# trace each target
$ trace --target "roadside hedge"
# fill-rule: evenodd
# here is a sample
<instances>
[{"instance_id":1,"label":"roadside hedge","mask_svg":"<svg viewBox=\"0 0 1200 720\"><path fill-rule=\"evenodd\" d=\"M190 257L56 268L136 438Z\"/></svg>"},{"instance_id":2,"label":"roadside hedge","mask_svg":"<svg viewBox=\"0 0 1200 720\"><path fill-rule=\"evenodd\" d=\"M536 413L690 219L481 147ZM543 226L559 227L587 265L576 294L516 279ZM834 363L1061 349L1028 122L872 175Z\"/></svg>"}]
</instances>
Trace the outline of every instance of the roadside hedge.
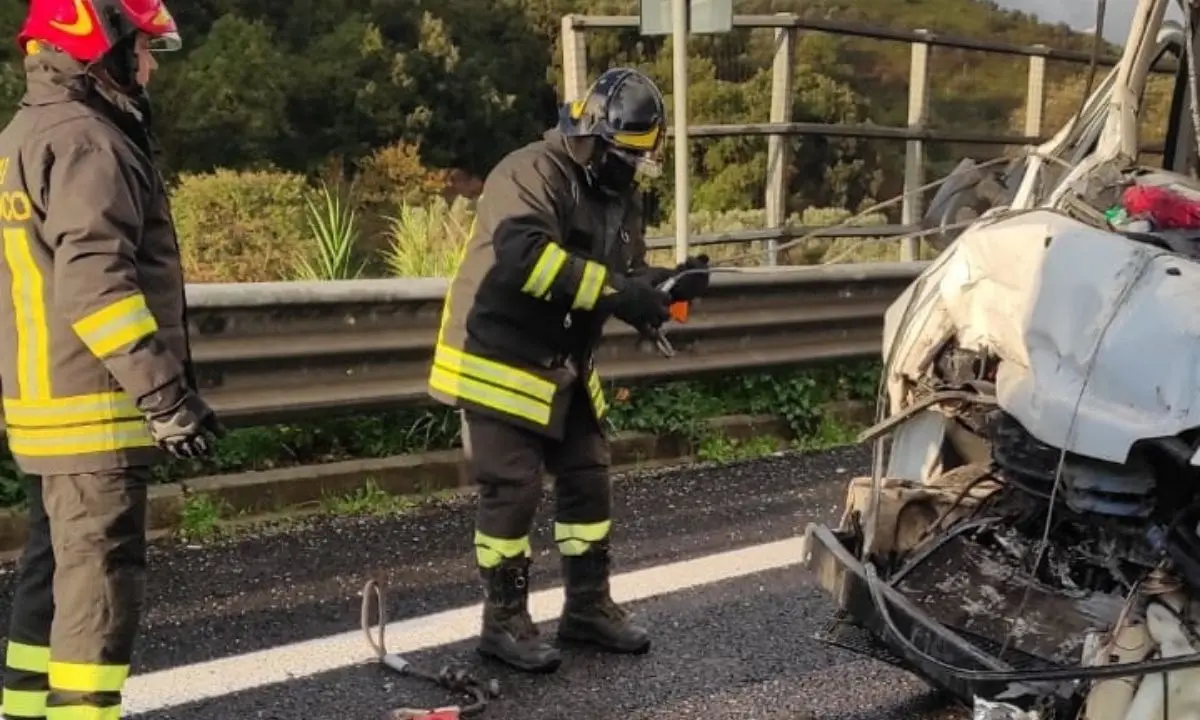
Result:
<instances>
[{"instance_id":1,"label":"roadside hedge","mask_svg":"<svg viewBox=\"0 0 1200 720\"><path fill-rule=\"evenodd\" d=\"M202 174L182 174L172 183L172 204L189 282L251 282L308 279L334 280L361 277L447 276L471 225L474 204L464 193L479 191L477 185L457 181L446 172L421 168L415 147L399 143L379 150L350 171L334 165L315 179L266 167L250 171L219 170ZM833 260L847 262L898 258L897 243L849 238L820 238L791 249L780 260L789 264L809 264ZM689 227L696 235L766 227L763 210L737 210L726 212L692 212ZM822 226L844 222L852 213L838 208L808 208L789 217L788 225ZM706 249L718 261L764 249L761 242L743 246L727 245ZM673 222L649 228L650 236L673 236ZM887 217L878 213L855 222L865 226L885 224ZM673 251L652 252L651 261L673 264ZM742 259L738 264L759 264L760 256Z\"/></svg>"},{"instance_id":2,"label":"roadside hedge","mask_svg":"<svg viewBox=\"0 0 1200 720\"><path fill-rule=\"evenodd\" d=\"M739 374L720 378L635 385L610 383L607 389L613 405L608 421L610 431L630 430L681 437L697 445L708 439L704 426L705 419L732 414L774 415L786 421L796 437L802 441L841 432L817 411L823 403L842 400L873 400L879 380L878 362L851 362L769 372ZM373 458L460 447L458 417L449 408L438 408L403 408L388 412L329 418L314 422L235 429L219 442L215 456L201 461L173 461L155 470L158 483L199 476L330 462L358 458ZM22 504L25 492L6 446L0 454L0 507Z\"/></svg>"}]
</instances>

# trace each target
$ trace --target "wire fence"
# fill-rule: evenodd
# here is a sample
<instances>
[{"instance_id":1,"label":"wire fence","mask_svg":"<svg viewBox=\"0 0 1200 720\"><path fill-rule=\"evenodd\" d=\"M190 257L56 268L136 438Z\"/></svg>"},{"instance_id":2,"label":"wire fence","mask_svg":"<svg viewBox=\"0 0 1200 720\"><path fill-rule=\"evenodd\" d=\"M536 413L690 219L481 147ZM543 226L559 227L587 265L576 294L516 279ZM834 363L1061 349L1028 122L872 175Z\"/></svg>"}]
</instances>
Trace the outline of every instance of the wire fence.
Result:
<instances>
[{"instance_id":1,"label":"wire fence","mask_svg":"<svg viewBox=\"0 0 1200 720\"><path fill-rule=\"evenodd\" d=\"M1090 52L1037 45L1028 46L780 14L735 16L732 32L689 38L689 138L691 174L690 234L697 245L728 246L729 254L760 249L767 264L805 262L842 251L847 242L865 245L853 260L928 259L933 253L914 240L887 243L878 240L912 231L922 215L925 197L914 190L928 183L927 176L944 174L965 154L985 161L1021 146L1042 142L1074 113L1083 97ZM581 97L590 79L613 65L635 65L649 72L669 96L673 91L670 37L641 37L638 16L564 16L562 34L564 97ZM815 241L782 258L774 252L780 238L797 236L796 226L826 226L840 221L854 208L904 193L899 212L867 219L876 228ZM852 42L878 53L870 98L857 97L845 75L855 68L838 68L844 47L837 42ZM673 179L663 177L656 188L661 199L651 244L665 252L674 244ZM1147 92L1147 117L1169 104L1174 62L1159 63ZM1146 127L1142 135L1153 153L1166 128ZM1099 76L1119 60L1115 56L1096 57Z\"/></svg>"}]
</instances>

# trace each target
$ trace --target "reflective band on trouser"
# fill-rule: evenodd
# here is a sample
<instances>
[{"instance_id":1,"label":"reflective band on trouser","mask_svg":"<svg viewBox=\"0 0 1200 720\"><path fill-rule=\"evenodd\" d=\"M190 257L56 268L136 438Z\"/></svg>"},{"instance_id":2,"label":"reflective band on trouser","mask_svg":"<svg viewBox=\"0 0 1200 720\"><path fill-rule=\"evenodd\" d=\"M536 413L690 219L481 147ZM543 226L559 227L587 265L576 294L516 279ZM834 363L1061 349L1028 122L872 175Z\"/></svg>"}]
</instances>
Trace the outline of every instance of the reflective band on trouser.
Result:
<instances>
[{"instance_id":1,"label":"reflective band on trouser","mask_svg":"<svg viewBox=\"0 0 1200 720\"><path fill-rule=\"evenodd\" d=\"M120 693L131 669L129 665L74 663L51 661L49 665L49 673L51 689L57 692L90 693Z\"/></svg>"},{"instance_id":2,"label":"reflective band on trouser","mask_svg":"<svg viewBox=\"0 0 1200 720\"><path fill-rule=\"evenodd\" d=\"M2 712L5 718L17 719L32 718L40 719L45 717L47 692L49 687L48 674L50 652L48 647L34 645L10 640L7 644L5 662L6 667L5 680L2 696Z\"/></svg>"},{"instance_id":3,"label":"reflective band on trouser","mask_svg":"<svg viewBox=\"0 0 1200 720\"><path fill-rule=\"evenodd\" d=\"M44 690L39 691L16 690L3 688L2 712L5 720L13 720L29 718L38 719L46 717L46 700L48 692Z\"/></svg>"},{"instance_id":4,"label":"reflective band on trouser","mask_svg":"<svg viewBox=\"0 0 1200 720\"><path fill-rule=\"evenodd\" d=\"M607 537L611 528L611 519L594 523L555 523L555 541L562 555L571 556L582 555L593 544Z\"/></svg>"},{"instance_id":5,"label":"reflective band on trouser","mask_svg":"<svg viewBox=\"0 0 1200 720\"><path fill-rule=\"evenodd\" d=\"M48 647L27 644L10 640L7 645L5 663L8 668L37 673L47 673L50 665L50 651Z\"/></svg>"},{"instance_id":6,"label":"reflective band on trouser","mask_svg":"<svg viewBox=\"0 0 1200 720\"><path fill-rule=\"evenodd\" d=\"M28 234L24 228L5 228L3 232L4 255L12 276L11 295L16 326L17 394L25 398L48 398L51 392L49 365L49 333L46 318L43 277L32 256Z\"/></svg>"},{"instance_id":7,"label":"reflective band on trouser","mask_svg":"<svg viewBox=\"0 0 1200 720\"><path fill-rule=\"evenodd\" d=\"M527 372L484 358L466 353L440 344L435 350L434 361L429 380L430 387L453 397L514 416L542 426L550 424L553 400L556 389L554 383Z\"/></svg>"},{"instance_id":8,"label":"reflective band on trouser","mask_svg":"<svg viewBox=\"0 0 1200 720\"><path fill-rule=\"evenodd\" d=\"M499 538L485 534L476 530L474 537L477 563L480 567L487 568L496 567L506 559L531 555L531 547L529 535L513 539Z\"/></svg>"},{"instance_id":9,"label":"reflective band on trouser","mask_svg":"<svg viewBox=\"0 0 1200 720\"><path fill-rule=\"evenodd\" d=\"M587 382L588 391L592 406L598 419L602 419L605 415L608 408L599 376L597 372L593 369L590 373Z\"/></svg>"},{"instance_id":10,"label":"reflective band on trouser","mask_svg":"<svg viewBox=\"0 0 1200 720\"><path fill-rule=\"evenodd\" d=\"M49 668L50 683L53 698L47 709L46 720L120 720L120 704L102 706L81 703L82 697L97 696L119 697L129 673L130 665L117 665L61 662L51 661ZM70 695L82 696L77 700Z\"/></svg>"},{"instance_id":11,"label":"reflective band on trouser","mask_svg":"<svg viewBox=\"0 0 1200 720\"><path fill-rule=\"evenodd\" d=\"M543 297L548 293L555 279L568 260L568 253L554 243L547 243L530 272L522 288L522 292L538 297Z\"/></svg>"},{"instance_id":12,"label":"reflective band on trouser","mask_svg":"<svg viewBox=\"0 0 1200 720\"><path fill-rule=\"evenodd\" d=\"M75 322L72 326L76 333L97 358L103 358L157 331L157 324L146 304L145 296L140 293L135 293L103 307Z\"/></svg>"},{"instance_id":13,"label":"reflective band on trouser","mask_svg":"<svg viewBox=\"0 0 1200 720\"><path fill-rule=\"evenodd\" d=\"M55 457L114 451L140 447L150 447L155 444L142 420L95 423L76 426L36 428L19 427L9 423L6 429L9 448L13 454L31 457Z\"/></svg>"},{"instance_id":14,"label":"reflective band on trouser","mask_svg":"<svg viewBox=\"0 0 1200 720\"><path fill-rule=\"evenodd\" d=\"M607 268L593 261L586 261L580 281L572 302L572 309L589 310L593 309L600 295L607 277Z\"/></svg>"}]
</instances>

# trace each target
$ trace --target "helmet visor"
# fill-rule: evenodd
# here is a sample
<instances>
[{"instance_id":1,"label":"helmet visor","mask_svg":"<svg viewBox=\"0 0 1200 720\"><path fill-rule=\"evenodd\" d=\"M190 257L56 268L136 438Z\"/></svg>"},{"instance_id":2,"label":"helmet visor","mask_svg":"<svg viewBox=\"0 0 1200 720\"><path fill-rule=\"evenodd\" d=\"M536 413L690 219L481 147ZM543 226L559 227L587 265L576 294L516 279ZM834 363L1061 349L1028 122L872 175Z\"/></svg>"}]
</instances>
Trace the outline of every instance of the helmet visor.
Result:
<instances>
[{"instance_id":1,"label":"helmet visor","mask_svg":"<svg viewBox=\"0 0 1200 720\"><path fill-rule=\"evenodd\" d=\"M665 136L659 125L654 125L649 130L641 132L619 132L612 135L612 149L619 157L633 165L640 174L653 178L660 177L662 169L661 157Z\"/></svg>"},{"instance_id":2,"label":"helmet visor","mask_svg":"<svg viewBox=\"0 0 1200 720\"><path fill-rule=\"evenodd\" d=\"M610 150L613 155L634 167L636 174L649 178L657 178L661 176L662 166L658 152L636 151L614 146Z\"/></svg>"}]
</instances>

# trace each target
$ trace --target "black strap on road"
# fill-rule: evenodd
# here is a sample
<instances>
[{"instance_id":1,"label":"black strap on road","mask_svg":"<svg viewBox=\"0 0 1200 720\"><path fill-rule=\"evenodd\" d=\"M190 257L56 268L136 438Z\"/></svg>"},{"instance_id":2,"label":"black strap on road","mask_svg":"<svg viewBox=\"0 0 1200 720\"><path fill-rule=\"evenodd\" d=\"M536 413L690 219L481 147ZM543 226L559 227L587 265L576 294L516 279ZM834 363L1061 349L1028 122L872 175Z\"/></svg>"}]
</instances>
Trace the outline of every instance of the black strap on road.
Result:
<instances>
[{"instance_id":1,"label":"black strap on road","mask_svg":"<svg viewBox=\"0 0 1200 720\"><path fill-rule=\"evenodd\" d=\"M403 676L417 677L451 692L465 695L471 698L471 702L465 706L455 705L437 708L399 708L391 711L387 720L456 720L461 717L471 717L485 710L489 701L500 696L499 681L493 678L482 683L466 667L449 665L443 667L436 673L425 670L409 662L401 655L387 652L385 636L387 622L384 584L382 580L371 579L364 585L361 615L361 626L378 662L386 667ZM372 634L371 611L372 599L377 609L377 633Z\"/></svg>"}]
</instances>

